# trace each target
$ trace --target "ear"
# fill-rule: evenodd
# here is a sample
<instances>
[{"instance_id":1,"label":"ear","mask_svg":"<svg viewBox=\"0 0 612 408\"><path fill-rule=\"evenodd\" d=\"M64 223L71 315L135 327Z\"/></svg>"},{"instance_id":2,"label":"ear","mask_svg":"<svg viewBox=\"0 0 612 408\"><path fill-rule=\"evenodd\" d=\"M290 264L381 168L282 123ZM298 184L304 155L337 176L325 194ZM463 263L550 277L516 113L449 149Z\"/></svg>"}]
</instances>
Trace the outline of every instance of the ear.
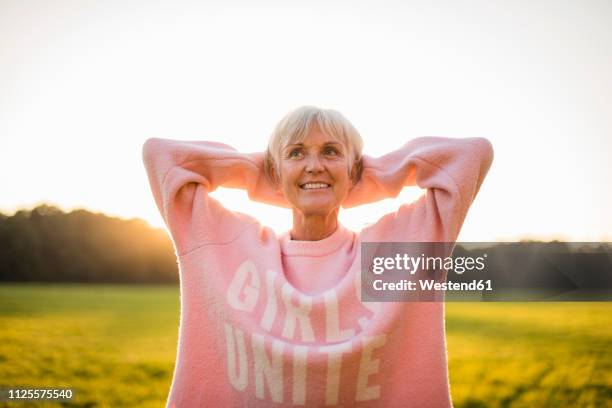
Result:
<instances>
[{"instance_id":1,"label":"ear","mask_svg":"<svg viewBox=\"0 0 612 408\"><path fill-rule=\"evenodd\" d=\"M266 178L272 187L276 190L280 190L280 179L276 167L271 159L267 155L264 161L264 171Z\"/></svg>"},{"instance_id":2,"label":"ear","mask_svg":"<svg viewBox=\"0 0 612 408\"><path fill-rule=\"evenodd\" d=\"M282 186L280 174L280 171L277 171L276 167L272 165L270 174L271 180L271 182L276 191L282 193Z\"/></svg>"},{"instance_id":3,"label":"ear","mask_svg":"<svg viewBox=\"0 0 612 408\"><path fill-rule=\"evenodd\" d=\"M350 175L351 181L353 186L357 184L361 178L361 177L363 170L363 163L361 157L359 160L354 162L352 167L351 170Z\"/></svg>"},{"instance_id":4,"label":"ear","mask_svg":"<svg viewBox=\"0 0 612 408\"><path fill-rule=\"evenodd\" d=\"M276 169L274 169L273 176L273 180L272 182L275 189L277 191L282 193L282 186L279 174L276 171Z\"/></svg>"}]
</instances>

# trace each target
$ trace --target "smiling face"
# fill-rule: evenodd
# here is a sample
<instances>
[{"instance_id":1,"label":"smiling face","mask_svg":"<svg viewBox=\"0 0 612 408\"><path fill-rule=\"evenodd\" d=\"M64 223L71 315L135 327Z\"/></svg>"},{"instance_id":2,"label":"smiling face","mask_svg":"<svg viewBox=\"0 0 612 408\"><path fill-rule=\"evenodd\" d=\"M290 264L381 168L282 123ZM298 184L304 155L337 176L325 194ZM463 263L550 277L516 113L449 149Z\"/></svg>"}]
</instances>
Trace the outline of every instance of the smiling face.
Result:
<instances>
[{"instance_id":1,"label":"smiling face","mask_svg":"<svg viewBox=\"0 0 612 408\"><path fill-rule=\"evenodd\" d=\"M322 132L317 125L312 125L303 141L287 145L282 150L279 162L280 186L285 197L292 205L294 212L297 211L304 216L326 216L339 209L340 205L346 197L352 185L349 169L349 162L347 149L343 144Z\"/></svg>"}]
</instances>

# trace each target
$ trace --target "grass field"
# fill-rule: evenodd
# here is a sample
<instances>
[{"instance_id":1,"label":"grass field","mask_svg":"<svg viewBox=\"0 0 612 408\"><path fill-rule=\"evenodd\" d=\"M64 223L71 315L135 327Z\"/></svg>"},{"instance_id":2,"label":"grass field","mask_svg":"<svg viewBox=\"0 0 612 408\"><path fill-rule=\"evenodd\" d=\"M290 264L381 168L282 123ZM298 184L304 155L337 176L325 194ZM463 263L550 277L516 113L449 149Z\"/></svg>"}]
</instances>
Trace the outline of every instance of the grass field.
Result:
<instances>
[{"instance_id":1,"label":"grass field","mask_svg":"<svg viewBox=\"0 0 612 408\"><path fill-rule=\"evenodd\" d=\"M162 407L168 392L176 350L179 309L178 286L46 285L0 285L0 387L25 386L73 387L77 398L63 406L86 407ZM447 303L447 333L452 395L455 406L461 408L494 407L612 407L612 303ZM41 404L0 402L0 406L28 407L45 405Z\"/></svg>"}]
</instances>

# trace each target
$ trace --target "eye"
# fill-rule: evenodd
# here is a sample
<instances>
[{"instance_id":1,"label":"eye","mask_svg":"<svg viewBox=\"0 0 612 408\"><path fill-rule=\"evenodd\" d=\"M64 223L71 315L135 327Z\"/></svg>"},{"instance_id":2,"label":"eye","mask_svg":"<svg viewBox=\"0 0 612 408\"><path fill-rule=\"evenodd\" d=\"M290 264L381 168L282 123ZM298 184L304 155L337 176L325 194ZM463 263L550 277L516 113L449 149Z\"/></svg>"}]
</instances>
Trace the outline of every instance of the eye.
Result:
<instances>
[{"instance_id":1,"label":"eye","mask_svg":"<svg viewBox=\"0 0 612 408\"><path fill-rule=\"evenodd\" d=\"M327 155L333 156L337 156L339 155L339 151L334 147L330 146L328 146L324 148L324 154Z\"/></svg>"},{"instance_id":2,"label":"eye","mask_svg":"<svg viewBox=\"0 0 612 408\"><path fill-rule=\"evenodd\" d=\"M302 156L302 154L301 149L297 148L290 150L287 156L289 158L301 158Z\"/></svg>"}]
</instances>

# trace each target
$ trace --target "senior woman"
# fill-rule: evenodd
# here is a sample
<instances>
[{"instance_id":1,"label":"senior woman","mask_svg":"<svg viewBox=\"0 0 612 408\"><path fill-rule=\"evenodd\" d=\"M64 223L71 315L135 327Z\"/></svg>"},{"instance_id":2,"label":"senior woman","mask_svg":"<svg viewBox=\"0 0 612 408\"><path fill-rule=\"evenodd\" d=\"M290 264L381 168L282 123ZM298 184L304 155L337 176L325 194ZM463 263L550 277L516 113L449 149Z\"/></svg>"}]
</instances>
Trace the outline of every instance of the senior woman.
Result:
<instances>
[{"instance_id":1,"label":"senior woman","mask_svg":"<svg viewBox=\"0 0 612 408\"><path fill-rule=\"evenodd\" d=\"M181 314L177 360L167 407L220 406L276 407L280 406L451 407L447 365L442 302L362 302L359 289L361 242L454 242L469 208L493 160L492 146L486 139L427 137L413 139L397 150L378 158L362 156L362 140L357 131L339 112L308 106L289 112L275 128L265 153L243 154L222 143L148 139L143 148L143 157L155 201L171 234L179 264L181 299ZM208 194L220 186L247 189L250 199L292 208L293 228L280 236L250 216L228 210ZM349 231L338 222L339 209L397 196L404 186L417 185L428 191L415 202L407 203L359 232Z\"/></svg>"}]
</instances>

